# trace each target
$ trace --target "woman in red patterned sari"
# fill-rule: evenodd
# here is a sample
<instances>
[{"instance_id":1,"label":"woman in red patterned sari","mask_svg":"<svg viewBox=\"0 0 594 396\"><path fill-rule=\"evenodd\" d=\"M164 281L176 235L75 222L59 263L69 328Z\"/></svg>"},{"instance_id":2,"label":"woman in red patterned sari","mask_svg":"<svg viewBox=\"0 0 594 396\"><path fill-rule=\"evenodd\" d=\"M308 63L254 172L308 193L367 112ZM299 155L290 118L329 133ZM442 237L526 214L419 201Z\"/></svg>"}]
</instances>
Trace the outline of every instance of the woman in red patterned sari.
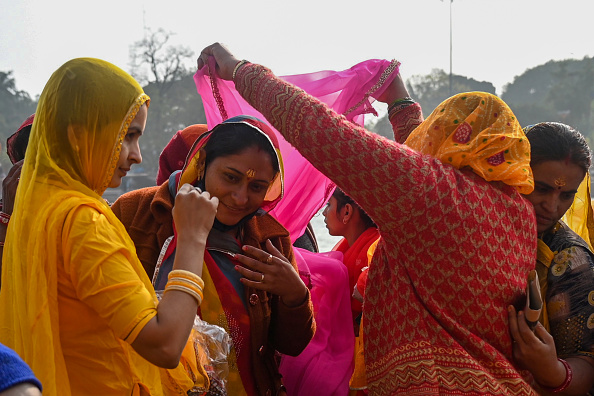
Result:
<instances>
[{"instance_id":1,"label":"woman in red patterned sari","mask_svg":"<svg viewBox=\"0 0 594 396\"><path fill-rule=\"evenodd\" d=\"M383 234L370 267L364 313L365 355L369 392L374 395L395 394L534 394L533 390L511 363L512 349L507 324L507 306L517 300L525 290L527 272L534 267L536 247L535 219L529 203L521 196L533 191L529 146L520 126L508 106L494 95L478 92L457 95L442 103L407 139L408 147L370 133L346 120L312 97L279 79L267 68L237 59L223 46L215 44L203 49L198 62L199 69L213 55L216 60L220 77L233 80L238 91L250 104L264 115L303 156L329 177L375 220Z\"/></svg>"}]
</instances>

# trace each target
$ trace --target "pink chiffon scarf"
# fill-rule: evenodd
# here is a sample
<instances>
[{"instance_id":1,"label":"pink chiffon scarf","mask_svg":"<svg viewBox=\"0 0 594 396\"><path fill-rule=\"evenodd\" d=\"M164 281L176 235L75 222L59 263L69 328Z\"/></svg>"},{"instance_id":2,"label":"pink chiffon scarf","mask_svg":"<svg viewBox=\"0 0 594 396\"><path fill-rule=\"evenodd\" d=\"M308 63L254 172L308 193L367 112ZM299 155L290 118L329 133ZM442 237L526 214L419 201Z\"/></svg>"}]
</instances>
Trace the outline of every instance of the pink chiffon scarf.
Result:
<instances>
[{"instance_id":1,"label":"pink chiffon scarf","mask_svg":"<svg viewBox=\"0 0 594 396\"><path fill-rule=\"evenodd\" d=\"M371 103L376 100L370 95L378 96L386 89L398 73L400 62L372 59L357 64L349 69L342 71L325 71L280 77L295 85L329 105L337 113L342 114L350 121L364 125L364 114L377 114ZM335 188L334 184L314 167L273 128L279 142L285 169L285 196L271 213L290 233L293 242L302 235L309 221L326 203ZM197 71L194 78L198 92L202 99L209 130L228 118L244 114L251 115L264 120L263 116L246 102L235 89L233 82L220 79L216 73L214 66L214 58L210 57L208 66ZM213 85L218 93L217 98L213 94Z\"/></svg>"},{"instance_id":2,"label":"pink chiffon scarf","mask_svg":"<svg viewBox=\"0 0 594 396\"><path fill-rule=\"evenodd\" d=\"M355 342L350 304L350 293L347 269L342 263L343 256L341 252L315 253L294 247L295 257L302 279L310 287L317 328L313 340L298 357L283 356L279 368L289 396L305 396L317 394L343 396L349 392L349 381L353 371L354 346ZM364 125L364 115L370 113L377 115L371 104L374 100L371 95L379 96L398 74L399 62L383 60L367 60L343 71L322 71L313 73L281 77L321 100L352 122ZM292 242L302 235L308 223L327 201L334 190L334 184L307 161L273 128L279 142L285 169L285 195L271 213L290 233ZM264 119L264 117L246 102L235 89L233 82L224 81L216 75L212 56L209 65L196 73L194 78L198 92L202 98L209 130L229 117L245 114Z\"/></svg>"}]
</instances>

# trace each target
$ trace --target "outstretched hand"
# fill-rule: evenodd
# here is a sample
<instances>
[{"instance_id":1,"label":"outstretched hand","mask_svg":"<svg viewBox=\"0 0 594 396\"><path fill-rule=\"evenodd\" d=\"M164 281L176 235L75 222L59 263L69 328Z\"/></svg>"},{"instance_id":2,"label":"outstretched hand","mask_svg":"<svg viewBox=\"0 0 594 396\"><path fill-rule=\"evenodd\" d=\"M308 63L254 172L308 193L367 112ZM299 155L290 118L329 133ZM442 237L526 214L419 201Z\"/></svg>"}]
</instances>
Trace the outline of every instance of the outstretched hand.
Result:
<instances>
[{"instance_id":1,"label":"outstretched hand","mask_svg":"<svg viewBox=\"0 0 594 396\"><path fill-rule=\"evenodd\" d=\"M388 104L389 105L397 99L409 97L408 91L399 72L387 88L382 92L382 94L376 97L374 96L377 101Z\"/></svg>"},{"instance_id":2,"label":"outstretched hand","mask_svg":"<svg viewBox=\"0 0 594 396\"><path fill-rule=\"evenodd\" d=\"M530 371L538 383L545 386L555 388L564 382L566 375L565 367L558 361L553 337L549 334L541 323L537 323L533 333L525 319L523 311L516 312L514 306L508 306L508 312L509 326L513 344L513 356L516 362L522 367Z\"/></svg>"},{"instance_id":3,"label":"outstretched hand","mask_svg":"<svg viewBox=\"0 0 594 396\"><path fill-rule=\"evenodd\" d=\"M208 64L208 60L210 56L214 56L216 63L216 71L221 78L225 80L232 80L233 70L240 60L235 57L225 46L219 43L215 43L204 48L201 52L197 60L197 65L198 69L201 69Z\"/></svg>"},{"instance_id":4,"label":"outstretched hand","mask_svg":"<svg viewBox=\"0 0 594 396\"><path fill-rule=\"evenodd\" d=\"M307 294L307 288L301 279L298 273L291 264L271 242L267 240L265 245L266 251L259 249L255 247L246 245L242 248L246 255L240 254L236 256L237 260L244 265L234 268L244 277L240 280L244 285L269 292L276 295L280 296L284 304L290 307L294 307L301 304L305 301Z\"/></svg>"}]
</instances>

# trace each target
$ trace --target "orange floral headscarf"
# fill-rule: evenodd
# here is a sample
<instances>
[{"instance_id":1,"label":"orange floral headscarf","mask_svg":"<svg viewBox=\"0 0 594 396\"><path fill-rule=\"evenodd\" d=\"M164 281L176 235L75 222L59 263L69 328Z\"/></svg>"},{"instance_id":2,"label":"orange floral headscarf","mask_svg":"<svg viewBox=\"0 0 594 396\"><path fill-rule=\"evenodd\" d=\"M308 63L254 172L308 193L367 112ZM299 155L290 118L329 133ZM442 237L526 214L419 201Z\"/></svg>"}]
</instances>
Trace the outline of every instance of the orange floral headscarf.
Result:
<instances>
[{"instance_id":1,"label":"orange floral headscarf","mask_svg":"<svg viewBox=\"0 0 594 396\"><path fill-rule=\"evenodd\" d=\"M530 166L530 145L519 123L506 103L493 94L481 92L471 92L455 95L441 103L425 121L411 133L405 144L422 153L432 155L444 163L448 163L459 169L467 166L487 181L501 181L516 188L521 194L528 194L533 191L533 178Z\"/></svg>"}]
</instances>

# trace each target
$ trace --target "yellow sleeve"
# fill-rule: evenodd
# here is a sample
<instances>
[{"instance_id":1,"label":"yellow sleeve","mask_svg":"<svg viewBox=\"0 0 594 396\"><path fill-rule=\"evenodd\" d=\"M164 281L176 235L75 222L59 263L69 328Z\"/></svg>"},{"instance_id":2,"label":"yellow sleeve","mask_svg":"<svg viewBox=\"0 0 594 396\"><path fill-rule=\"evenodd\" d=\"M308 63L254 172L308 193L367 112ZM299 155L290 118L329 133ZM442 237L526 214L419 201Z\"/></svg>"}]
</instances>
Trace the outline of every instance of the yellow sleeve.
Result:
<instances>
[{"instance_id":1,"label":"yellow sleeve","mask_svg":"<svg viewBox=\"0 0 594 396\"><path fill-rule=\"evenodd\" d=\"M127 235L119 235L118 228L111 224L104 214L88 206L81 206L74 210L66 219L62 239L65 271L70 274L72 283L80 300L92 308L99 316L105 320L117 336L131 344L140 331L156 313L156 303L153 296L147 288L148 278L136 256L135 249Z\"/></svg>"}]
</instances>

